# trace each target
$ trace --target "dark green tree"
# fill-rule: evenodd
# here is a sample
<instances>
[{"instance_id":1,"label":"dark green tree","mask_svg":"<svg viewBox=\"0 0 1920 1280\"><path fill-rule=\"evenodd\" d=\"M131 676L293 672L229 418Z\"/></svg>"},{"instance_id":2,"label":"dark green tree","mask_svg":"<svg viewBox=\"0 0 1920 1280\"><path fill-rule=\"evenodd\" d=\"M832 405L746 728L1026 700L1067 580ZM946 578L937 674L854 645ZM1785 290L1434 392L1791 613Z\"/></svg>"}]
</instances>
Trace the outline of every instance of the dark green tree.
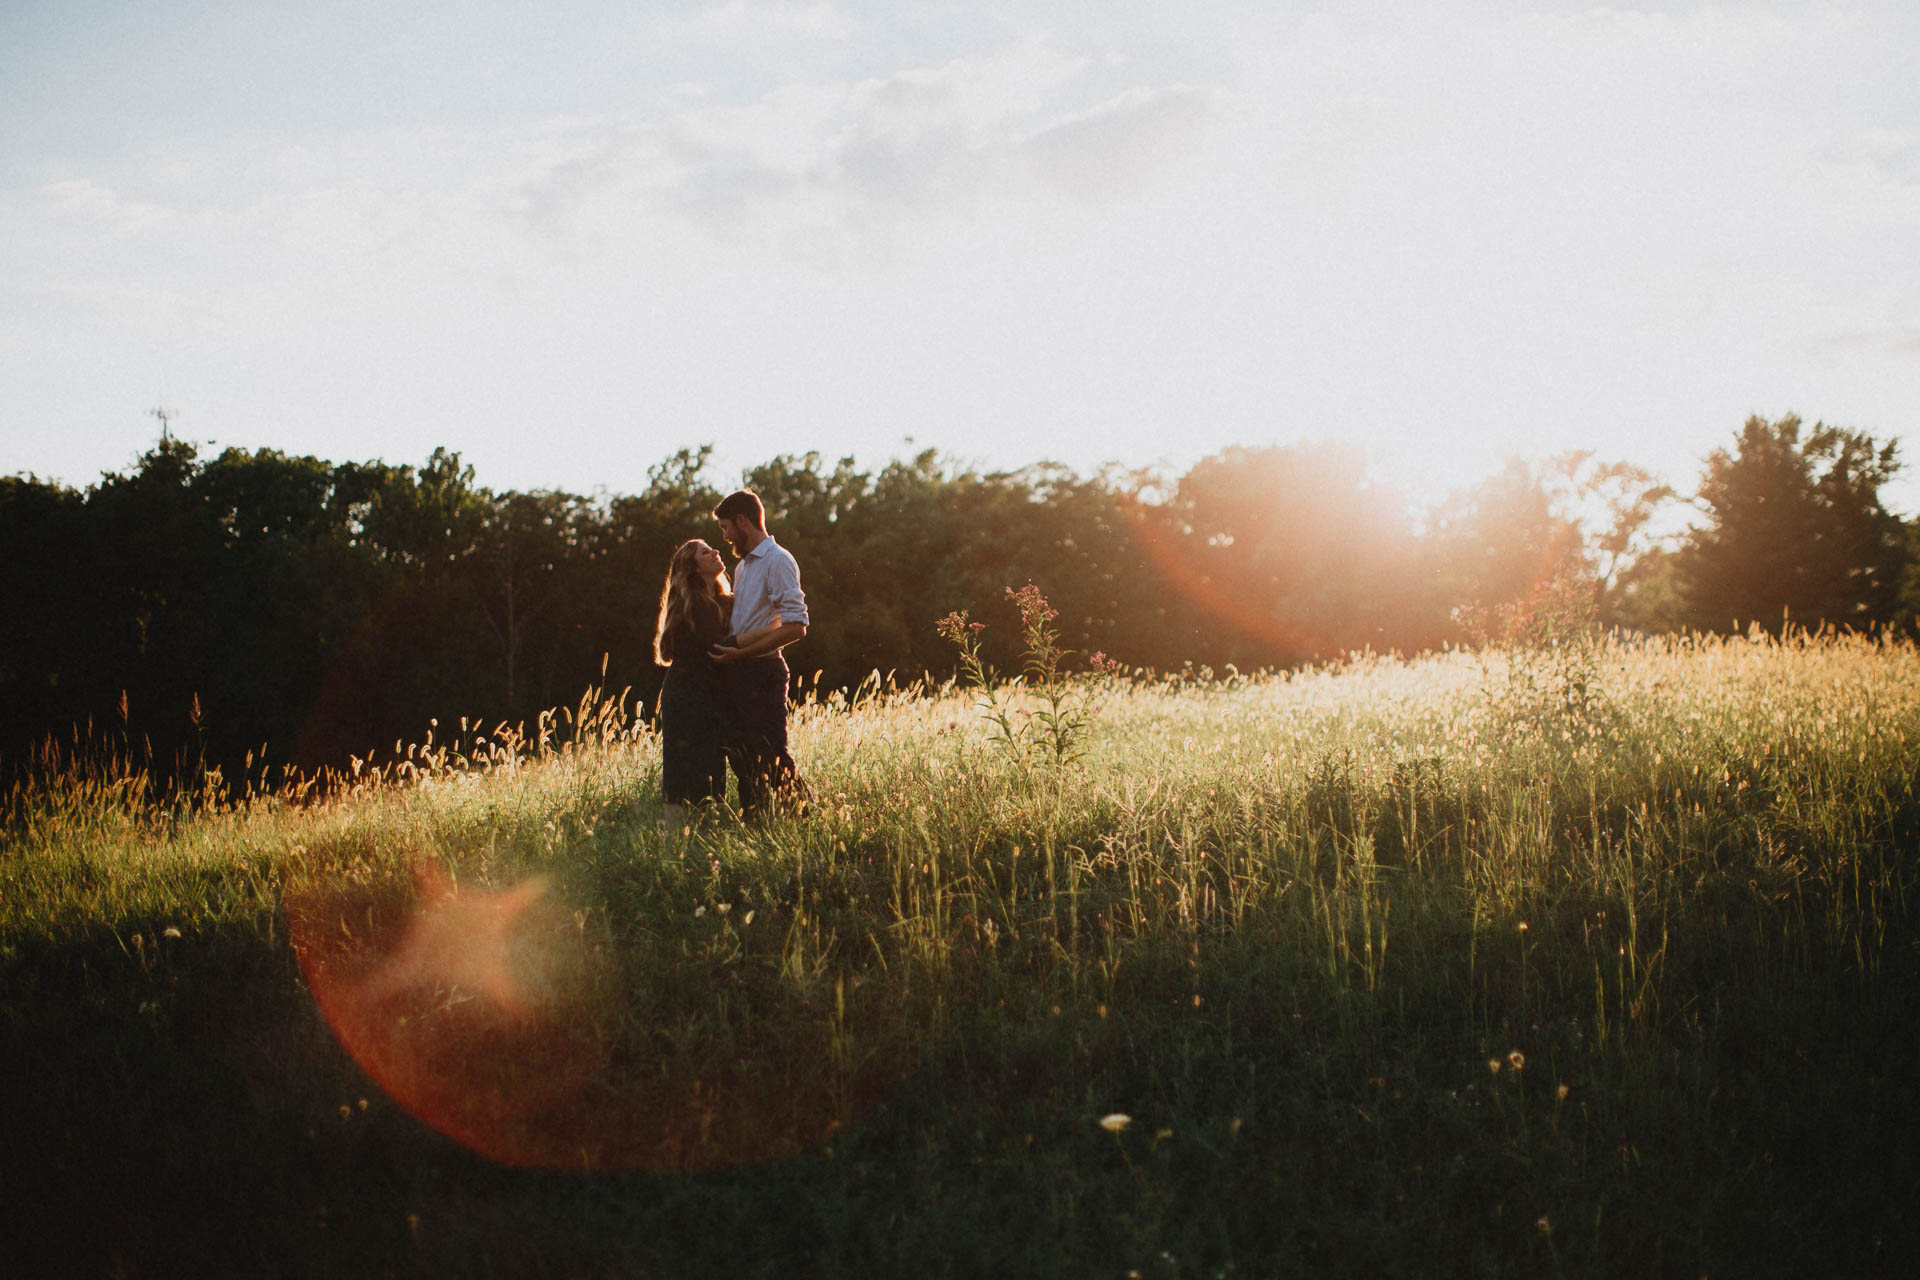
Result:
<instances>
[{"instance_id":1,"label":"dark green tree","mask_svg":"<svg viewBox=\"0 0 1920 1280\"><path fill-rule=\"evenodd\" d=\"M1904 524L1883 506L1878 491L1900 469L1895 442L1879 443L1863 432L1817 424L1807 430L1796 415L1773 422L1751 416L1737 435L1733 450L1717 449L1708 457L1697 500L1708 521L1692 534L1678 562L1689 623L1703 630L1729 632L1757 624L1774 631L1787 622L1811 628L1827 625L1861 628L1894 621L1909 554Z\"/></svg>"},{"instance_id":2,"label":"dark green tree","mask_svg":"<svg viewBox=\"0 0 1920 1280\"><path fill-rule=\"evenodd\" d=\"M297 764L309 768L342 764L347 756L391 749L396 740L418 741L434 719L470 714L504 719L508 711L482 695L489 673L500 669L483 605L477 552L491 512L492 496L475 485L473 469L455 452L439 447L422 467L367 464L336 469L347 489L343 537L374 566L376 586L363 607L346 622L347 634L330 650L292 755Z\"/></svg>"},{"instance_id":3,"label":"dark green tree","mask_svg":"<svg viewBox=\"0 0 1920 1280\"><path fill-rule=\"evenodd\" d=\"M1907 564L1903 577L1903 587L1896 611L1896 619L1903 628L1920 631L1920 515L1906 523Z\"/></svg>"},{"instance_id":4,"label":"dark green tree","mask_svg":"<svg viewBox=\"0 0 1920 1280\"><path fill-rule=\"evenodd\" d=\"M0 609L0 756L16 755L43 736L70 707L90 697L97 702L103 695L91 659L102 612L73 607L88 590L84 577L75 574L91 556L83 493L27 475L0 477L0 597L8 606Z\"/></svg>"}]
</instances>

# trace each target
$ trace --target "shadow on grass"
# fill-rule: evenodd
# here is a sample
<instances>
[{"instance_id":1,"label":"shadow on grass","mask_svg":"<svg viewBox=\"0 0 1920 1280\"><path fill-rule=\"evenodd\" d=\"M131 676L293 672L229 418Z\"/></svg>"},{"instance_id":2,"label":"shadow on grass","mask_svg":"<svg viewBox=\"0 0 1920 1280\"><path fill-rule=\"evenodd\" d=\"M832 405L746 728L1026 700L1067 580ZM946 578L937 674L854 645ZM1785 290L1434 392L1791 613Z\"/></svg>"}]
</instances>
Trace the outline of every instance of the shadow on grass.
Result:
<instances>
[{"instance_id":1,"label":"shadow on grass","mask_svg":"<svg viewBox=\"0 0 1920 1280\"><path fill-rule=\"evenodd\" d=\"M638 1172L539 1173L484 1159L414 1118L362 1071L313 1001L285 936L266 919L173 939L153 920L46 943L16 942L4 959L1 1034L10 1275L892 1275L1235 1274L1904 1275L1915 1258L1920 1165L1906 1137L1920 1127L1914 1029L1920 1021L1920 956L1891 947L1873 979L1846 972L1749 988L1718 978L1704 950L1673 960L1697 1005L1642 1039L1600 1050L1549 1007L1464 1018L1407 987L1371 995L1315 977L1257 934L1212 939L1197 966L1185 951L1141 949L1108 990L1073 998L983 960L908 1076L860 1102L853 1124L795 1141L791 1114L769 1104L763 1134L717 1169ZM632 1081L670 1054L639 1031L676 1002L702 1007L715 997L668 929L646 956L610 966L612 1003L577 1007L590 1025L654 999L648 1019L612 1026L624 1046L590 1059L599 1111L616 1135ZM798 1042L740 1036L726 1046L778 1054ZM376 955L404 946L393 922L368 934ZM1710 938L1709 921L1678 918L1673 931ZM1130 1117L1117 1133L1096 1123L1110 1112Z\"/></svg>"}]
</instances>

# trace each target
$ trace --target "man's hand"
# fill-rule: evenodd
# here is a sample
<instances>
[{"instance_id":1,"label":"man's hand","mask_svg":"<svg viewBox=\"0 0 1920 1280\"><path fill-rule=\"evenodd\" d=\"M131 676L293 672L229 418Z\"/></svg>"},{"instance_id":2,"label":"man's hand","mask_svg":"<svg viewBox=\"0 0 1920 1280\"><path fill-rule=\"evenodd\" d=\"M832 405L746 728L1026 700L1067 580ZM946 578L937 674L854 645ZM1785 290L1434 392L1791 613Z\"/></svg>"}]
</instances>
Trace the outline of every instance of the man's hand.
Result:
<instances>
[{"instance_id":1,"label":"man's hand","mask_svg":"<svg viewBox=\"0 0 1920 1280\"><path fill-rule=\"evenodd\" d=\"M775 652L807 635L806 623L781 621L772 626L750 633L746 636L734 637L735 645L715 644L708 652L716 662L726 663L739 661Z\"/></svg>"}]
</instances>

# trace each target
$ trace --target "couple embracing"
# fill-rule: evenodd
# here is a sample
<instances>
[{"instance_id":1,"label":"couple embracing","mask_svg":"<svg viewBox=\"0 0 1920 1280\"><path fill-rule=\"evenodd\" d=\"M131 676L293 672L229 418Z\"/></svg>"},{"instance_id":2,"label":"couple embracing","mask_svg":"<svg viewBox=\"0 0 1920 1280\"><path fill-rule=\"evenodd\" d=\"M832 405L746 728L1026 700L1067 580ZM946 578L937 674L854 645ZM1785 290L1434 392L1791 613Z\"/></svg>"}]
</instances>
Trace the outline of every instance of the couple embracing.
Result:
<instances>
[{"instance_id":1,"label":"couple embracing","mask_svg":"<svg viewBox=\"0 0 1920 1280\"><path fill-rule=\"evenodd\" d=\"M756 493L744 490L727 495L711 513L738 562L731 585L719 551L700 539L690 539L674 551L663 588L654 647L656 662L668 668L658 704L663 756L663 827L678 832L688 819L690 806L725 798L728 766L736 777L741 814L764 818L780 803L803 809L807 793L787 746L788 670L782 648L805 635L810 621L796 560L766 530L764 507Z\"/></svg>"}]
</instances>

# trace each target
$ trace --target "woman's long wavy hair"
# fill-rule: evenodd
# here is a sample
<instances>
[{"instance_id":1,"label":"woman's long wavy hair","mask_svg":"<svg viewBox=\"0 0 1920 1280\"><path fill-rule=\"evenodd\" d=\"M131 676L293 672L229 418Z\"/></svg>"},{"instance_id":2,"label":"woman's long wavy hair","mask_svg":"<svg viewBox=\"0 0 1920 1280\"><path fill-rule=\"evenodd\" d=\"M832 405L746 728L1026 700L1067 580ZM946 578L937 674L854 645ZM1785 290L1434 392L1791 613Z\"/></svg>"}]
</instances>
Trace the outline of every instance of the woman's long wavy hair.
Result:
<instances>
[{"instance_id":1,"label":"woman's long wavy hair","mask_svg":"<svg viewBox=\"0 0 1920 1280\"><path fill-rule=\"evenodd\" d=\"M673 553L661 594L657 628L654 640L654 658L659 665L670 666L674 662L673 633L696 619L696 610L712 610L712 615L724 623L730 615L732 597L729 580L723 567L716 580L713 593L707 590L697 568L697 551L707 545L696 537L683 542Z\"/></svg>"}]
</instances>

